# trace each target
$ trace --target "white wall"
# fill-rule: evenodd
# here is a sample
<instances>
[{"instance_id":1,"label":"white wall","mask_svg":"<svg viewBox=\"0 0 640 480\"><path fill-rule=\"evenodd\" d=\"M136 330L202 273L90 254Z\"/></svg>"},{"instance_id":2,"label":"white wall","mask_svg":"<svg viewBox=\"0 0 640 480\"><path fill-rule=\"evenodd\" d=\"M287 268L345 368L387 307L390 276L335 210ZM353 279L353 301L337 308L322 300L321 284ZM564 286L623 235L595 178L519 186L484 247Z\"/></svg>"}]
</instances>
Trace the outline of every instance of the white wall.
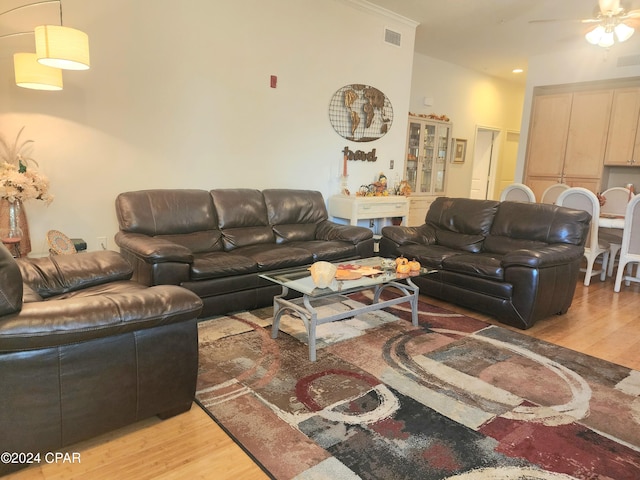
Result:
<instances>
[{"instance_id":1,"label":"white wall","mask_svg":"<svg viewBox=\"0 0 640 480\"><path fill-rule=\"evenodd\" d=\"M467 138L467 151L465 164L448 164L447 196L468 198L471 186L472 163L476 126L488 127L501 130L503 141L506 141L506 130L519 131L522 114L524 88L514 84L423 55L415 54L411 88L410 112L418 114L447 114L453 125L453 138ZM433 98L433 106L424 106L424 97Z\"/></svg>"},{"instance_id":2,"label":"white wall","mask_svg":"<svg viewBox=\"0 0 640 480\"><path fill-rule=\"evenodd\" d=\"M89 33L92 68L86 72L64 72L65 89L60 92L41 92L15 87L11 57L0 58L0 131L11 140L24 124L24 137L35 140L34 156L49 179L55 199L49 208L36 201L26 202L34 252L46 252L45 233L50 229L59 229L71 237L84 237L90 249L98 248L97 237L107 236L110 248L116 249L112 239L117 229L113 200L120 191L150 188L299 188L320 190L326 196L337 192L343 148L377 150L377 163L350 162L350 189L374 180L380 171L388 171L389 160L404 158L415 23L384 13L360 0L253 0L177 2L173 0L64 0L64 23ZM345 141L333 130L328 117L328 103L336 90L349 83L364 83L378 88L391 99L395 119L388 134L375 142L359 143ZM402 47L391 46L382 41L385 26L402 33ZM278 75L278 88L269 88L270 75Z\"/></svg>"},{"instance_id":3,"label":"white wall","mask_svg":"<svg viewBox=\"0 0 640 480\"><path fill-rule=\"evenodd\" d=\"M519 181L523 179L524 167L533 93L534 87L569 84L635 77L640 77L640 65L624 66L617 66L620 57L637 56L640 51L640 34L636 33L631 39L624 43L615 45L608 50L589 44L582 38L574 39L574 49L531 57L528 62L528 71L523 113L520 142L515 178Z\"/></svg>"}]
</instances>

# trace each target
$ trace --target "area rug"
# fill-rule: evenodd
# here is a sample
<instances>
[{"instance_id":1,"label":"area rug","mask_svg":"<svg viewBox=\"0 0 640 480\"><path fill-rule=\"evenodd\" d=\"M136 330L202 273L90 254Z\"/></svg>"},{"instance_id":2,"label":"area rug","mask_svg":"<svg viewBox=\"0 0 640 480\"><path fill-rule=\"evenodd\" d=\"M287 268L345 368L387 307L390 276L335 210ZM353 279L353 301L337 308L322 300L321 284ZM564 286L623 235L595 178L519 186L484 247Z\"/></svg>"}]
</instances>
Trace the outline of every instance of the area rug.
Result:
<instances>
[{"instance_id":1,"label":"area rug","mask_svg":"<svg viewBox=\"0 0 640 480\"><path fill-rule=\"evenodd\" d=\"M640 372L616 365L425 303L420 300L420 327L411 326L409 309L403 305L318 327L317 362L310 362L303 323L295 318L284 318L277 339L270 338L271 308L203 321L199 324L200 350L197 402L240 444L273 479L474 479L640 479ZM356 302L369 303L371 292L362 292L326 308L350 309Z\"/></svg>"}]
</instances>

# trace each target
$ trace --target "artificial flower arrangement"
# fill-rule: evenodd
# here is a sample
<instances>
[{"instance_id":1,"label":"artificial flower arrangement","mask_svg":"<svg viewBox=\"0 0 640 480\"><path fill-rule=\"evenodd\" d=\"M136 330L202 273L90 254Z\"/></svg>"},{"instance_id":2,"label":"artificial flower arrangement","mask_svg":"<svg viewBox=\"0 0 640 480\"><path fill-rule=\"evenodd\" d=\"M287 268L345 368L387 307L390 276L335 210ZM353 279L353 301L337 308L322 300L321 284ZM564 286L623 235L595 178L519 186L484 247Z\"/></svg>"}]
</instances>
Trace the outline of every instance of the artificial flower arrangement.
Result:
<instances>
[{"instance_id":1,"label":"artificial flower arrangement","mask_svg":"<svg viewBox=\"0 0 640 480\"><path fill-rule=\"evenodd\" d=\"M38 163L28 155L27 150L34 140L26 140L20 143L20 137L24 128L22 126L12 146L0 134L0 198L6 199L12 203L17 200L22 201L33 199L40 200L50 204L54 197L49 194L49 182L48 178L29 165L33 164L37 167Z\"/></svg>"}]
</instances>

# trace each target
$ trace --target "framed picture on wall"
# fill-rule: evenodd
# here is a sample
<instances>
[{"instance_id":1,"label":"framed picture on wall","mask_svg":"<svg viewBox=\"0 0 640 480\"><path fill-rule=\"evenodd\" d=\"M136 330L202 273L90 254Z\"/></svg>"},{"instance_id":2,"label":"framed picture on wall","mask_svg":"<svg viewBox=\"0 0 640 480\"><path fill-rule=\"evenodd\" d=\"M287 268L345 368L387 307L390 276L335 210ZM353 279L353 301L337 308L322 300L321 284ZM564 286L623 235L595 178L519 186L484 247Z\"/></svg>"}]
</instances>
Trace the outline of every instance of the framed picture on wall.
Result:
<instances>
[{"instance_id":1,"label":"framed picture on wall","mask_svg":"<svg viewBox=\"0 0 640 480\"><path fill-rule=\"evenodd\" d=\"M452 163L456 163L460 164L465 162L466 151L467 141L466 139L455 138L451 140L453 144L452 149L453 150Z\"/></svg>"}]
</instances>

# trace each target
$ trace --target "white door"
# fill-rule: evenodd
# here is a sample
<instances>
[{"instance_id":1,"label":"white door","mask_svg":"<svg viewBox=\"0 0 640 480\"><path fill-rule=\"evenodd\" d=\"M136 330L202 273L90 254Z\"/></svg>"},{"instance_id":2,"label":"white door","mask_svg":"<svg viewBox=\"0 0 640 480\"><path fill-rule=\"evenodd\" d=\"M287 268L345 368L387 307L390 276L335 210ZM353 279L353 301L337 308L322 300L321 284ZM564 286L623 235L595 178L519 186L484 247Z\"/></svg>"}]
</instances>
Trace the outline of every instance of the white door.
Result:
<instances>
[{"instance_id":1,"label":"white door","mask_svg":"<svg viewBox=\"0 0 640 480\"><path fill-rule=\"evenodd\" d=\"M471 187L470 198L477 199L486 199L491 198L495 183L495 173L499 150L499 144L498 139L500 135L500 130L477 127L473 158L473 165Z\"/></svg>"}]
</instances>

